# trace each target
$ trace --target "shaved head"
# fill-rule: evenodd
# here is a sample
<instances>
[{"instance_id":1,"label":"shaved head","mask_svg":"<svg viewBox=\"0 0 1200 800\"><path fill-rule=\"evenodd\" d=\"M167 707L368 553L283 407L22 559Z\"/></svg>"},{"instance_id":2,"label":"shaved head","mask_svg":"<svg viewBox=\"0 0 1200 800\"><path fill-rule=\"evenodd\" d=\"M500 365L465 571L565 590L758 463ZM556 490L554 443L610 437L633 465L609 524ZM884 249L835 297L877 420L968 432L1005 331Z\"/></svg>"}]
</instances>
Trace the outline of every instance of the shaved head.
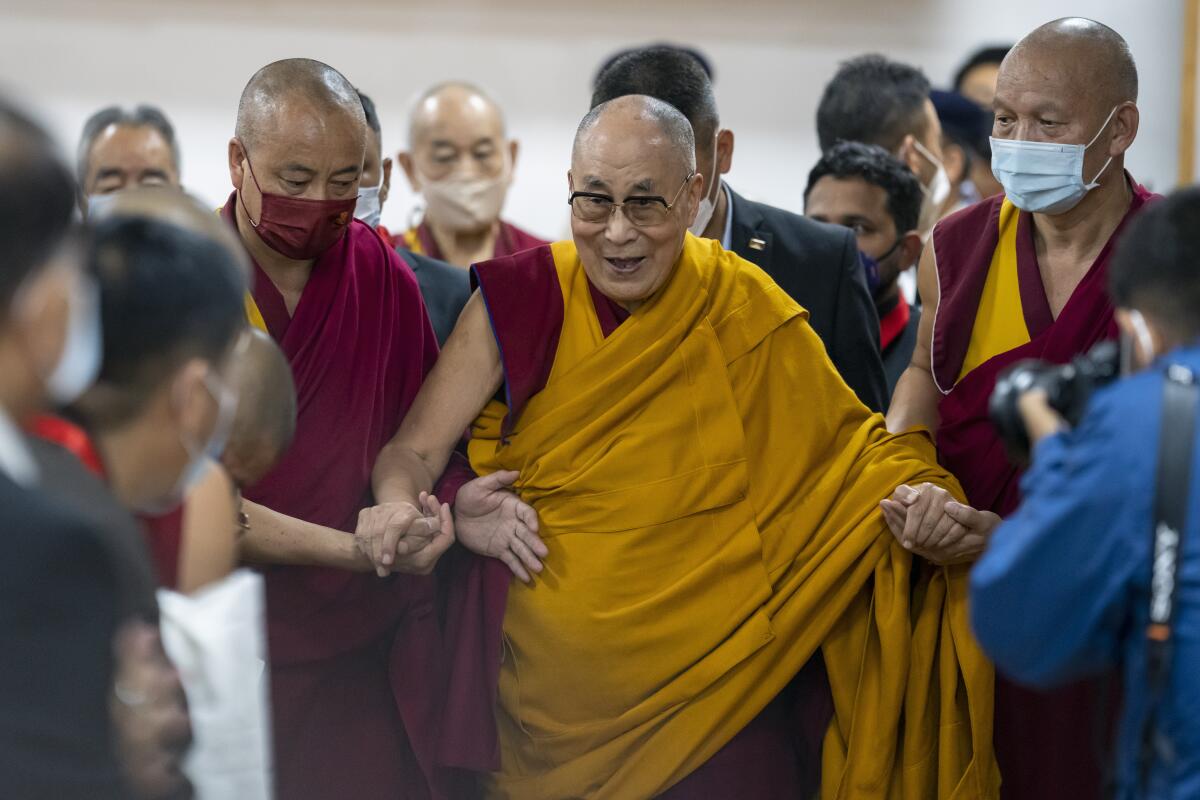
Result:
<instances>
[{"instance_id":1,"label":"shaved head","mask_svg":"<svg viewBox=\"0 0 1200 800\"><path fill-rule=\"evenodd\" d=\"M1001 63L1001 77L1006 73L1026 74L1031 72L1059 76L1064 91L1084 93L1104 108L1103 113L1123 102L1136 102L1138 94L1138 79L1136 66L1128 44L1120 34L1102 23L1080 17L1068 17L1049 22L1037 28L1017 43ZM1048 62L1056 67L1052 72L1046 69Z\"/></svg>"},{"instance_id":2,"label":"shaved head","mask_svg":"<svg viewBox=\"0 0 1200 800\"><path fill-rule=\"evenodd\" d=\"M128 216L163 222L203 236L221 244L241 267L244 279L249 280L250 264L244 249L229 225L213 214L210 207L198 199L177 188L168 186L139 186L120 192L109 206L89 221L94 224L115 216Z\"/></svg>"},{"instance_id":3,"label":"shaved head","mask_svg":"<svg viewBox=\"0 0 1200 800\"><path fill-rule=\"evenodd\" d=\"M320 118L333 114L346 114L362 128L365 138L366 118L358 92L345 76L330 66L312 59L294 58L275 62L264 67L254 74L244 89L239 102L235 135L251 149L265 136L275 132L274 122L286 104L299 103L310 106Z\"/></svg>"},{"instance_id":4,"label":"shaved head","mask_svg":"<svg viewBox=\"0 0 1200 800\"><path fill-rule=\"evenodd\" d=\"M461 116L468 115L484 120L493 126L498 136L503 138L505 134L505 120L501 109L494 99L478 86L464 81L448 81L433 86L420 96L413 105L409 121L409 145L411 149L428 136L431 128L435 126L441 118L447 115Z\"/></svg>"},{"instance_id":5,"label":"shaved head","mask_svg":"<svg viewBox=\"0 0 1200 800\"><path fill-rule=\"evenodd\" d=\"M238 394L238 405L222 461L239 487L255 484L266 475L287 449L293 438L296 424L297 404L291 368L282 351L268 335L256 328L248 328L244 334L233 355L228 378Z\"/></svg>"},{"instance_id":6,"label":"shaved head","mask_svg":"<svg viewBox=\"0 0 1200 800\"><path fill-rule=\"evenodd\" d=\"M582 120L577 130L573 147L573 159L595 138L639 132L647 136L645 143L649 148L665 144L667 153L677 165L682 176L695 171L695 136L690 122L680 111L666 102L644 95L625 95L596 106Z\"/></svg>"}]
</instances>

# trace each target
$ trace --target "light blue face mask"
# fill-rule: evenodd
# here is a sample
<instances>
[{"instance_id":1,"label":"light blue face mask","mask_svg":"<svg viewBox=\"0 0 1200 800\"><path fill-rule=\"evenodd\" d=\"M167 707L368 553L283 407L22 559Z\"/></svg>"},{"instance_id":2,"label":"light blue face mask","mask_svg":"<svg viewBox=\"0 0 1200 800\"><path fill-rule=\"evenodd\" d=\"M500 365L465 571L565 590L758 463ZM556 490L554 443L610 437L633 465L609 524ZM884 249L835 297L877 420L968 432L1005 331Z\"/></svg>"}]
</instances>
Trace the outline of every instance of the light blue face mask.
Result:
<instances>
[{"instance_id":1,"label":"light blue face mask","mask_svg":"<svg viewBox=\"0 0 1200 800\"><path fill-rule=\"evenodd\" d=\"M1090 182L1084 182L1083 169L1085 152L1099 138L1115 114L1118 107L1114 107L1093 139L1086 144L1065 144L1001 139L990 137L992 152L992 173L1003 186L1007 198L1019 209L1032 213L1061 214L1075 207L1087 193L1098 186L1099 179L1112 161L1111 156Z\"/></svg>"},{"instance_id":2,"label":"light blue face mask","mask_svg":"<svg viewBox=\"0 0 1200 800\"><path fill-rule=\"evenodd\" d=\"M379 194L382 185L371 187L360 187L357 203L355 209L355 216L373 228L378 228L381 217L381 203Z\"/></svg>"}]
</instances>

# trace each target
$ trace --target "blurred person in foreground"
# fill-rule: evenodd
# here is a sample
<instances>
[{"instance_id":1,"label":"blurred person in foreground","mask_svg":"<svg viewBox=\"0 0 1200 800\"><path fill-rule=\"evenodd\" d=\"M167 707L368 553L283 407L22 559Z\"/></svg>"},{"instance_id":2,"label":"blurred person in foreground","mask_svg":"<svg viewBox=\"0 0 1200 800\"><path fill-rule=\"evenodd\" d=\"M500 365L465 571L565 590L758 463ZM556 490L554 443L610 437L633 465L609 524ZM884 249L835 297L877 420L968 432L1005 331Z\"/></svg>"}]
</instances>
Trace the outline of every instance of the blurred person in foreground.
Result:
<instances>
[{"instance_id":1,"label":"blurred person in foreground","mask_svg":"<svg viewBox=\"0 0 1200 800\"><path fill-rule=\"evenodd\" d=\"M53 144L37 125L6 102L0 100L0 372L4 375L0 412L0 527L5 532L6 556L0 564L0 773L6 795L25 798L143 798L155 800L188 796L189 786L180 771L180 760L189 740L189 725L178 677L162 650L156 627L157 613L149 564L135 524L88 472L77 466L75 491L62 495L59 473L49 473L17 426L41 409L69 404L90 386L101 365L100 299L95 282L84 268L84 246L68 233L76 189L67 168L56 159Z\"/></svg>"},{"instance_id":2,"label":"blurred person in foreground","mask_svg":"<svg viewBox=\"0 0 1200 800\"><path fill-rule=\"evenodd\" d=\"M1048 403L1045 390L1026 391L1018 402L1034 449L1032 463L1022 480L1023 498L1015 512L997 529L971 576L972 620L980 642L1006 676L1031 686L1049 687L1120 665L1123 699L1115 766L1118 798L1200 797L1200 723L1194 713L1200 698L1200 530L1200 471L1197 467L1196 380L1200 373L1200 275L1194 265L1200 246L1200 189L1190 188L1150 207L1129 226L1110 268L1109 283L1119 325L1139 372L1094 394L1080 423L1072 430ZM1179 479L1181 520L1158 515L1166 484ZM1174 587L1170 604L1151 612L1166 594L1152 594L1151 584ZM1172 438L1186 437L1166 462L1159 450L1172 446ZM1190 384L1191 404L1166 393L1189 393L1174 382Z\"/></svg>"}]
</instances>

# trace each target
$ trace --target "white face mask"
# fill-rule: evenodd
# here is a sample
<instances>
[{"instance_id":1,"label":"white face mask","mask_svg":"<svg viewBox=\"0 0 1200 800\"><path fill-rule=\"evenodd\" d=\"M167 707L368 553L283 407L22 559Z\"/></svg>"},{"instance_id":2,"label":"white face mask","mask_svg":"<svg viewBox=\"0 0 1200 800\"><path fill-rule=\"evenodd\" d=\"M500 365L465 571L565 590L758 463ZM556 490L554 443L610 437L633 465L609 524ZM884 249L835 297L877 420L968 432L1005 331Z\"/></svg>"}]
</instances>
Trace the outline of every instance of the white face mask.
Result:
<instances>
[{"instance_id":1,"label":"white face mask","mask_svg":"<svg viewBox=\"0 0 1200 800\"><path fill-rule=\"evenodd\" d=\"M355 217L375 229L379 226L381 215L381 201L379 196L382 184L372 187L360 187L359 193L355 209Z\"/></svg>"},{"instance_id":2,"label":"white face mask","mask_svg":"<svg viewBox=\"0 0 1200 800\"><path fill-rule=\"evenodd\" d=\"M436 221L437 225L453 232L476 232L491 226L498 220L511 180L511 167L506 154L505 164L500 174L494 178L465 178L453 176L434 181L422 176L422 191L426 206L426 215Z\"/></svg>"},{"instance_id":3,"label":"white face mask","mask_svg":"<svg viewBox=\"0 0 1200 800\"><path fill-rule=\"evenodd\" d=\"M717 194L720 190L720 182L717 176L719 164L719 156L714 139L714 157L712 171L704 176L710 191L700 202L695 220L688 230L695 236L702 236L710 222L715 211Z\"/></svg>"},{"instance_id":4,"label":"white face mask","mask_svg":"<svg viewBox=\"0 0 1200 800\"><path fill-rule=\"evenodd\" d=\"M918 229L923 239L927 239L939 217L941 209L949 196L952 187L948 175L942 162L918 140L914 139L913 144L918 153L936 167L936 172L928 186L922 185L923 196L918 225Z\"/></svg>"},{"instance_id":5,"label":"white face mask","mask_svg":"<svg viewBox=\"0 0 1200 800\"><path fill-rule=\"evenodd\" d=\"M1018 208L1031 213L1054 214L1064 213L1075 207L1087 193L1097 187L1099 179L1112 161L1111 156L1090 182L1085 182L1083 176L1084 157L1087 149L1096 142L1114 116L1118 107L1114 107L1099 130L1087 144L1066 144L990 138L992 153L992 172L1004 188L1006 197Z\"/></svg>"}]
</instances>

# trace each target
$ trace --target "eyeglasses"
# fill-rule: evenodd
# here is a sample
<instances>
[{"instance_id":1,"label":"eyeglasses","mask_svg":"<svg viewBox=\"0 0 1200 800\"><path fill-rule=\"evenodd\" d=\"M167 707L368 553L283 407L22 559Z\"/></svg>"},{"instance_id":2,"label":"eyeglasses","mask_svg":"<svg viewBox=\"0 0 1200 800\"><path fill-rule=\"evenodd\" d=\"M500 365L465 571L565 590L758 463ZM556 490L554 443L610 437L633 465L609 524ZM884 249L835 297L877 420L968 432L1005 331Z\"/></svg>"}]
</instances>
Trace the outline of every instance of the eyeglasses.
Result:
<instances>
[{"instance_id":1,"label":"eyeglasses","mask_svg":"<svg viewBox=\"0 0 1200 800\"><path fill-rule=\"evenodd\" d=\"M573 191L568 198L574 216L579 220L590 223L606 223L617 209L621 210L631 224L637 227L649 227L661 224L667 220L669 213L674 207L683 190L696 173L692 171L684 180L673 199L669 202L661 196L629 196L622 203L615 202L612 196L600 193Z\"/></svg>"}]
</instances>

